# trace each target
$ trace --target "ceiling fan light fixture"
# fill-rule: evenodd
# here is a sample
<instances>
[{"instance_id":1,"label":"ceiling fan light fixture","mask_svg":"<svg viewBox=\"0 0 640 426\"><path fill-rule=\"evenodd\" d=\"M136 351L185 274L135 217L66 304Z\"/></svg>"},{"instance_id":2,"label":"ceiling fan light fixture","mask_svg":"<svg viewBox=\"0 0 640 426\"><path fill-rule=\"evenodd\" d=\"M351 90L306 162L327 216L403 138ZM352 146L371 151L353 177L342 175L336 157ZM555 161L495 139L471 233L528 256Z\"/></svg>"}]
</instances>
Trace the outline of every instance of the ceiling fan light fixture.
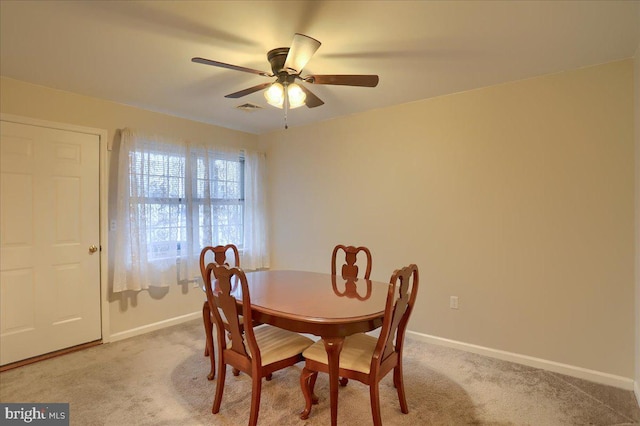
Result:
<instances>
[{"instance_id":1,"label":"ceiling fan light fixture","mask_svg":"<svg viewBox=\"0 0 640 426\"><path fill-rule=\"evenodd\" d=\"M267 72L199 57L192 58L192 62L258 75L270 78L276 77L276 81L260 84L226 95L225 98L235 99L252 94L261 90L265 90L264 95L269 104L278 108L285 110L285 123L288 110L305 105L310 109L324 105L323 101L303 85L298 85L293 82L298 79L306 83L317 85L330 85L364 87L376 87L380 81L378 75L340 75L336 74L316 75L301 75L303 69L320 46L321 42L303 34L296 33L290 46L271 49L267 54L268 61L271 66L271 72Z\"/></svg>"},{"instance_id":2,"label":"ceiling fan light fixture","mask_svg":"<svg viewBox=\"0 0 640 426\"><path fill-rule=\"evenodd\" d=\"M278 82L274 82L264 93L264 96L269 104L279 108L283 108L284 100L284 88L282 84Z\"/></svg>"},{"instance_id":3,"label":"ceiling fan light fixture","mask_svg":"<svg viewBox=\"0 0 640 426\"><path fill-rule=\"evenodd\" d=\"M289 101L289 108L293 109L305 105L306 95L299 85L294 83L290 83L287 88L287 94Z\"/></svg>"},{"instance_id":4,"label":"ceiling fan light fixture","mask_svg":"<svg viewBox=\"0 0 640 426\"><path fill-rule=\"evenodd\" d=\"M264 92L264 96L269 104L281 109L284 107L285 99L285 86L286 88L286 95L288 98L288 108L293 109L305 105L306 95L305 93L299 85L294 83L284 84L284 85L278 82L275 82Z\"/></svg>"}]
</instances>

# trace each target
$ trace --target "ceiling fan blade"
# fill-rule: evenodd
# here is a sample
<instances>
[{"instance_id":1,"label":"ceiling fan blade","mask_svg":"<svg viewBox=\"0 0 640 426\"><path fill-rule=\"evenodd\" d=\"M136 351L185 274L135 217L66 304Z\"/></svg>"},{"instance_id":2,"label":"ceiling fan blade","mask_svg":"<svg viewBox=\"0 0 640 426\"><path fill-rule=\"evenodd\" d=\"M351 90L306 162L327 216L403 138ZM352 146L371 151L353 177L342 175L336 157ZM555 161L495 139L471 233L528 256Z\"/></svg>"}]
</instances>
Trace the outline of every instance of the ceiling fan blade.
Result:
<instances>
[{"instance_id":1,"label":"ceiling fan blade","mask_svg":"<svg viewBox=\"0 0 640 426\"><path fill-rule=\"evenodd\" d=\"M243 90L226 95L225 94L225 98L239 98L245 96L263 89L271 85L273 83L271 82L267 82L269 83L265 83L248 88Z\"/></svg>"},{"instance_id":2,"label":"ceiling fan blade","mask_svg":"<svg viewBox=\"0 0 640 426\"><path fill-rule=\"evenodd\" d=\"M273 77L273 74L266 72L244 67L207 59L198 57L192 58L192 62L208 65L229 69L234 70L256 74L268 77Z\"/></svg>"},{"instance_id":3,"label":"ceiling fan blade","mask_svg":"<svg viewBox=\"0 0 640 426\"><path fill-rule=\"evenodd\" d=\"M321 45L321 42L305 35L296 33L294 37L285 62L284 67L287 70L292 71L293 74L299 74L309 61L313 55Z\"/></svg>"},{"instance_id":4,"label":"ceiling fan blade","mask_svg":"<svg viewBox=\"0 0 640 426\"><path fill-rule=\"evenodd\" d=\"M313 75L302 78L306 82L314 84L341 85L367 87L376 87L379 81L379 77L376 75Z\"/></svg>"},{"instance_id":5,"label":"ceiling fan blade","mask_svg":"<svg viewBox=\"0 0 640 426\"><path fill-rule=\"evenodd\" d=\"M309 90L305 87L302 84L298 86L302 89L306 96L305 103L308 108L312 108L320 106L324 104L324 102Z\"/></svg>"}]
</instances>

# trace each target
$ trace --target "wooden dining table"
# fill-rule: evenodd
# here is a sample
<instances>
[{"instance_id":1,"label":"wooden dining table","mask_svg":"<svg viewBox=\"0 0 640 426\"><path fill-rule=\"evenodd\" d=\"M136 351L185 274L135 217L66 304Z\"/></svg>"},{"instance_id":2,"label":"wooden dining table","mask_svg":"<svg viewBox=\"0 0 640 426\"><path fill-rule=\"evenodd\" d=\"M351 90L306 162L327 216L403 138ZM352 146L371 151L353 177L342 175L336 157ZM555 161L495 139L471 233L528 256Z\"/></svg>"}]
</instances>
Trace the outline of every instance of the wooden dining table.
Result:
<instances>
[{"instance_id":1,"label":"wooden dining table","mask_svg":"<svg viewBox=\"0 0 640 426\"><path fill-rule=\"evenodd\" d=\"M355 333L372 331L382 325L384 311L388 288L388 283L362 279L349 279L329 274L303 271L277 270L266 270L246 273L249 289L253 320L296 332L316 335L322 338L328 356L330 391L331 425L337 425L339 374L339 362L340 354L345 337ZM242 299L241 286L237 286L234 295L240 303Z\"/></svg>"}]
</instances>

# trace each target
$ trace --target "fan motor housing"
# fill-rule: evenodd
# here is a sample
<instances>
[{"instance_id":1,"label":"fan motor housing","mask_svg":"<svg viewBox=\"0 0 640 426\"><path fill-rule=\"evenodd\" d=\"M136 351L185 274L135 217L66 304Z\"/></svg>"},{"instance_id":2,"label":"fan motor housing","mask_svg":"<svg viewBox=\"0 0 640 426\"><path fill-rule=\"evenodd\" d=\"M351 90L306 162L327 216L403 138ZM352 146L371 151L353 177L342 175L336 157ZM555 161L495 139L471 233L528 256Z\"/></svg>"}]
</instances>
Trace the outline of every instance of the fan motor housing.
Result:
<instances>
[{"instance_id":1,"label":"fan motor housing","mask_svg":"<svg viewBox=\"0 0 640 426\"><path fill-rule=\"evenodd\" d=\"M276 48L269 51L267 55L268 60L271 66L272 71L274 75L278 75L282 72L286 72L284 65L290 48Z\"/></svg>"}]
</instances>

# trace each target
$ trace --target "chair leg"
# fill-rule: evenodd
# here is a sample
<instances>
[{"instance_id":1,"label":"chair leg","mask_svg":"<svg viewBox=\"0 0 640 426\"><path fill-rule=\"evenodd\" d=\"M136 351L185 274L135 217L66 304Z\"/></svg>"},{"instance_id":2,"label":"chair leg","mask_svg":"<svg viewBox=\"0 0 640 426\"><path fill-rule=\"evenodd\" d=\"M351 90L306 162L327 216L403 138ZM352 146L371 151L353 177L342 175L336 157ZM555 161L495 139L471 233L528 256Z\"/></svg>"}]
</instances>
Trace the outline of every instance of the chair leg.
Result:
<instances>
[{"instance_id":1,"label":"chair leg","mask_svg":"<svg viewBox=\"0 0 640 426\"><path fill-rule=\"evenodd\" d=\"M312 403L313 405L317 405L319 403L319 399L315 394L314 390L318 374L319 373L315 372L314 373L311 377L309 383L311 395Z\"/></svg>"},{"instance_id":2,"label":"chair leg","mask_svg":"<svg viewBox=\"0 0 640 426\"><path fill-rule=\"evenodd\" d=\"M212 330L213 325L211 322L210 317L207 317L207 313L209 313L210 312L208 304L209 303L205 300L202 310L203 314L203 322L205 330L205 337L206 341L204 353L204 356L208 358L209 354L208 338L211 333L209 333L209 326L210 326Z\"/></svg>"},{"instance_id":3,"label":"chair leg","mask_svg":"<svg viewBox=\"0 0 640 426\"><path fill-rule=\"evenodd\" d=\"M261 392L262 378L258 374L254 374L252 378L252 389L251 408L249 422L249 426L256 426L257 424L260 405Z\"/></svg>"},{"instance_id":4,"label":"chair leg","mask_svg":"<svg viewBox=\"0 0 640 426\"><path fill-rule=\"evenodd\" d=\"M305 406L304 410L300 414L300 419L304 420L308 419L312 406L313 402L313 398L312 381L315 386L315 380L317 376L317 372L308 369L304 367L301 373L300 380L301 389L305 400Z\"/></svg>"},{"instance_id":5,"label":"chair leg","mask_svg":"<svg viewBox=\"0 0 640 426\"><path fill-rule=\"evenodd\" d=\"M380 410L379 389L378 382L370 383L370 393L371 407L374 426L382 426L381 415Z\"/></svg>"},{"instance_id":6,"label":"chair leg","mask_svg":"<svg viewBox=\"0 0 640 426\"><path fill-rule=\"evenodd\" d=\"M405 414L409 412L404 389L403 377L402 368L402 364L398 364L394 369L394 373L393 381L397 391L400 404L401 412Z\"/></svg>"},{"instance_id":7,"label":"chair leg","mask_svg":"<svg viewBox=\"0 0 640 426\"><path fill-rule=\"evenodd\" d=\"M220 356L218 362L219 362L218 367L218 373L215 396L212 411L213 415L219 413L223 393L226 374L226 365L223 363L222 356Z\"/></svg>"},{"instance_id":8,"label":"chair leg","mask_svg":"<svg viewBox=\"0 0 640 426\"><path fill-rule=\"evenodd\" d=\"M211 316L209 306L207 301L205 301L202 309L203 313L203 319L205 331L205 336L206 342L204 355L210 357L210 372L207 376L208 380L213 380L215 376L215 354L213 342L213 324L211 320Z\"/></svg>"}]
</instances>

